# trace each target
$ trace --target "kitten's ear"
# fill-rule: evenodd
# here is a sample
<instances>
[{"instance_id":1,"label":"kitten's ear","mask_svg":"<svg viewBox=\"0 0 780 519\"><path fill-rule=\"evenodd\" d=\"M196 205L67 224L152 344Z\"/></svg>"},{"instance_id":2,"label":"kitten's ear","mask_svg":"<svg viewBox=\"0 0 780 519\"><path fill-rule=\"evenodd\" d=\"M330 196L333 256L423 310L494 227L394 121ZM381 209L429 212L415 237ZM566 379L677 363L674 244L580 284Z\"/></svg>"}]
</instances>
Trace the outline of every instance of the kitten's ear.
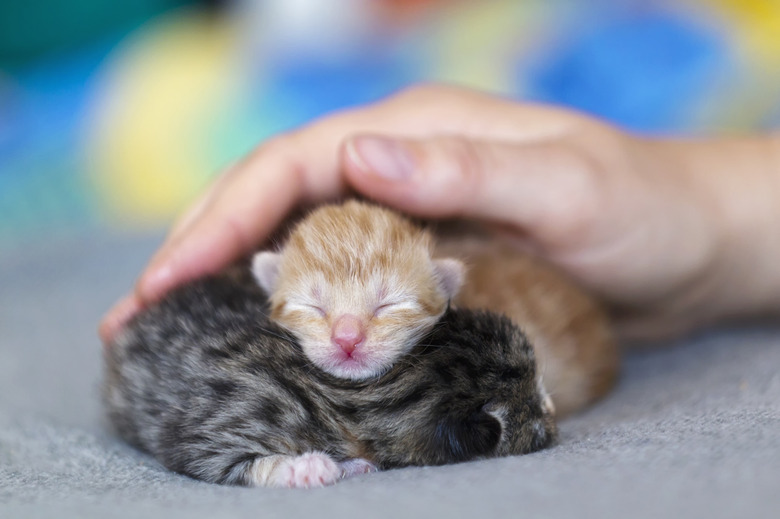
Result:
<instances>
[{"instance_id":1,"label":"kitten's ear","mask_svg":"<svg viewBox=\"0 0 780 519\"><path fill-rule=\"evenodd\" d=\"M447 258L443 259L433 259L434 271L439 285L448 299L452 299L457 294L464 282L466 270L465 265L459 260L452 258Z\"/></svg>"},{"instance_id":2,"label":"kitten's ear","mask_svg":"<svg viewBox=\"0 0 780 519\"><path fill-rule=\"evenodd\" d=\"M253 258L251 268L253 276L260 286L269 294L275 290L279 274L279 268L281 261L281 253L266 251L260 251Z\"/></svg>"}]
</instances>

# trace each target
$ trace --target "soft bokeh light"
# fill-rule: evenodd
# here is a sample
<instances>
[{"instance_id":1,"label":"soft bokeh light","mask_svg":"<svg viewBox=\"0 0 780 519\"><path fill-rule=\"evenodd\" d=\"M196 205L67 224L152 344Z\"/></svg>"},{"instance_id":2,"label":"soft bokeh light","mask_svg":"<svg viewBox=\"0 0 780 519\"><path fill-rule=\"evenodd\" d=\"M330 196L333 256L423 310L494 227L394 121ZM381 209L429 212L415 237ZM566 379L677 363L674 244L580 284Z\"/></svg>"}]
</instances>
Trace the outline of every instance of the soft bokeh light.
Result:
<instances>
[{"instance_id":1,"label":"soft bokeh light","mask_svg":"<svg viewBox=\"0 0 780 519\"><path fill-rule=\"evenodd\" d=\"M38 0L24 4L4 3L0 8L0 225L0 243L11 244L44 233L72 229L161 229L217 172L265 138L334 110L375 100L417 81L446 81L524 99L562 104L586 111L633 130L654 133L736 132L776 126L780 116L780 4L767 0L606 1L540 0L403 1L399 0L244 0L203 2L136 0L120 3L74 2L72 11L58 11L54 2ZM32 23L46 30L24 31Z\"/></svg>"}]
</instances>

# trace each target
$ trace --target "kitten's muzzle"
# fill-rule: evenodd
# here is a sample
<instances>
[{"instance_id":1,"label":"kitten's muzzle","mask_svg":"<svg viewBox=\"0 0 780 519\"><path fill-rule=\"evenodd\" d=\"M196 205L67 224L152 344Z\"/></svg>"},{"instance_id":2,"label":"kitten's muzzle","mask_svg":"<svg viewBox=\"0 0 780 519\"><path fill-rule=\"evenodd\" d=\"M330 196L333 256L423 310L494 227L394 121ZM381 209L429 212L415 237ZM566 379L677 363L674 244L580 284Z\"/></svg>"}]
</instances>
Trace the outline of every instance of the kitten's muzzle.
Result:
<instances>
[{"instance_id":1,"label":"kitten's muzzle","mask_svg":"<svg viewBox=\"0 0 780 519\"><path fill-rule=\"evenodd\" d=\"M365 326L363 322L359 317L349 314L345 314L336 319L332 328L331 341L343 351L347 356L351 356L354 351L365 342L366 337L365 332Z\"/></svg>"}]
</instances>

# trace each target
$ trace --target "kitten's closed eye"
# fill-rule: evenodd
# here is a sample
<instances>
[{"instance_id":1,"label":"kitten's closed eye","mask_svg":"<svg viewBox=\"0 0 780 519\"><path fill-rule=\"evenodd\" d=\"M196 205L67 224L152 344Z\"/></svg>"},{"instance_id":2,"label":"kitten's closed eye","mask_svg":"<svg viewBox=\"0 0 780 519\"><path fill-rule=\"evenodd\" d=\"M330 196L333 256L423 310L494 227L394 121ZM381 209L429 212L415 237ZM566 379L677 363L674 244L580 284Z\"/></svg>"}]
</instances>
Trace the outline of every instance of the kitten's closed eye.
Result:
<instances>
[{"instance_id":1,"label":"kitten's closed eye","mask_svg":"<svg viewBox=\"0 0 780 519\"><path fill-rule=\"evenodd\" d=\"M324 318L327 314L327 311L322 307L318 305L308 303L300 302L288 302L284 304L286 312L295 312L293 311L303 312L309 314L314 313Z\"/></svg>"},{"instance_id":2,"label":"kitten's closed eye","mask_svg":"<svg viewBox=\"0 0 780 519\"><path fill-rule=\"evenodd\" d=\"M323 308L319 306L315 305L305 305L307 306L309 310L313 311L320 315L322 317L326 317L327 315L327 311Z\"/></svg>"},{"instance_id":3,"label":"kitten's closed eye","mask_svg":"<svg viewBox=\"0 0 780 519\"><path fill-rule=\"evenodd\" d=\"M414 311L419 310L419 304L415 301L391 301L393 302L382 303L375 308L373 314L375 317L379 317L391 311L411 310Z\"/></svg>"}]
</instances>

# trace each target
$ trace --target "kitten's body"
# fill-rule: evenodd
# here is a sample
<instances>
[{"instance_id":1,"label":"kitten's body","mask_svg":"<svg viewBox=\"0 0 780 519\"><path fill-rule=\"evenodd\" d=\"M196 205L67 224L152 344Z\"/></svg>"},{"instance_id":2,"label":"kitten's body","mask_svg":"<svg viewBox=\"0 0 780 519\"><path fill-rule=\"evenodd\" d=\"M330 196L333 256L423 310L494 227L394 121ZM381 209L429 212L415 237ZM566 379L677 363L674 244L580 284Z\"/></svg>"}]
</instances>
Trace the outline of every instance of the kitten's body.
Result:
<instances>
[{"instance_id":1,"label":"kitten's body","mask_svg":"<svg viewBox=\"0 0 780 519\"><path fill-rule=\"evenodd\" d=\"M555 438L555 426L544 394L538 386L533 352L521 332L506 319L490 314L458 310L447 311L433 332L382 376L363 382L334 377L313 366L292 338L267 318L267 298L245 272L199 280L176 290L135 318L106 351L105 400L111 422L127 441L147 451L172 470L211 482L248 485L309 486L333 483L337 478L378 468L451 463L475 458L525 453L545 447Z\"/></svg>"},{"instance_id":2,"label":"kitten's body","mask_svg":"<svg viewBox=\"0 0 780 519\"><path fill-rule=\"evenodd\" d=\"M428 231L393 212L374 205L353 201L318 208L298 223L280 253L259 253L255 260L254 275L271 295L274 320L301 340L305 352L315 364L337 376L359 379L374 376L389 368L443 312L449 299L466 308L486 309L507 315L527 333L537 351L545 386L550 393L559 416L566 416L603 396L614 384L618 370L618 352L606 315L597 303L559 272L508 246L505 242L474 227L456 223L435 228L436 244ZM351 330L368 330L368 340L355 346L352 357L345 356L334 339L343 314L358 316L359 323ZM386 315L374 315L384 301L400 301L406 304L386 310ZM463 261L469 266L464 276Z\"/></svg>"}]
</instances>

